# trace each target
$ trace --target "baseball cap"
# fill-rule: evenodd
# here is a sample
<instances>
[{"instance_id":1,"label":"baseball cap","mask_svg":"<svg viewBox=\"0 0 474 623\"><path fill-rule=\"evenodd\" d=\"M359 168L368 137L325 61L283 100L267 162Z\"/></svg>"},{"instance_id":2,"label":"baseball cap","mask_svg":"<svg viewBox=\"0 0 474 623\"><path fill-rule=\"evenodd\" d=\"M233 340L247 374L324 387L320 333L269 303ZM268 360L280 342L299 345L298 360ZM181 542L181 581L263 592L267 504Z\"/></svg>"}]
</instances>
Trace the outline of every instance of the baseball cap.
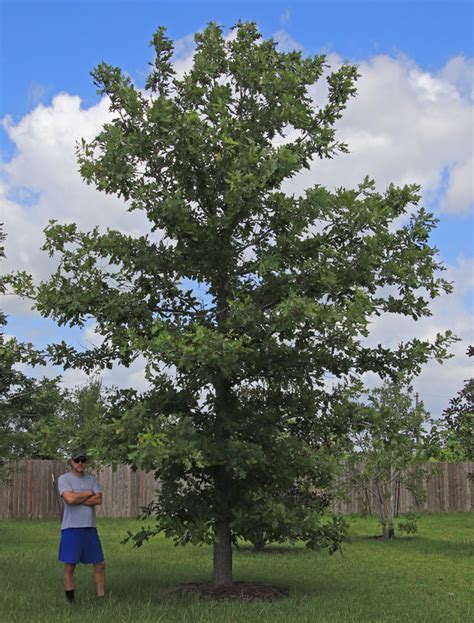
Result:
<instances>
[{"instance_id":1,"label":"baseball cap","mask_svg":"<svg viewBox=\"0 0 474 623\"><path fill-rule=\"evenodd\" d=\"M87 458L87 452L86 450L82 448L78 448L72 452L71 457L74 461L75 460L81 457Z\"/></svg>"}]
</instances>

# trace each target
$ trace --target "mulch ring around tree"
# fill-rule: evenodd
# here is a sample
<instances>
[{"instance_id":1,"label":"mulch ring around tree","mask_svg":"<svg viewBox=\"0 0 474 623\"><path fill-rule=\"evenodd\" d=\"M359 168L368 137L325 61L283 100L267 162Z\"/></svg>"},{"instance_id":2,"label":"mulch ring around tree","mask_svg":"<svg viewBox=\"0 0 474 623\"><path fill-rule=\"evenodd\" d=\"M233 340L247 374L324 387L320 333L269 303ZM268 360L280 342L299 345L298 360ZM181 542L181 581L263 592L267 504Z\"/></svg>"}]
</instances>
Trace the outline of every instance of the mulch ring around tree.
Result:
<instances>
[{"instance_id":1,"label":"mulch ring around tree","mask_svg":"<svg viewBox=\"0 0 474 623\"><path fill-rule=\"evenodd\" d=\"M229 600L246 602L249 601L275 601L288 596L289 592L287 588L274 586L262 583L242 582L235 582L229 586L216 586L210 582L193 582L191 583L183 583L176 586L165 589L160 593L164 597L194 597L199 599L214 600Z\"/></svg>"}]
</instances>

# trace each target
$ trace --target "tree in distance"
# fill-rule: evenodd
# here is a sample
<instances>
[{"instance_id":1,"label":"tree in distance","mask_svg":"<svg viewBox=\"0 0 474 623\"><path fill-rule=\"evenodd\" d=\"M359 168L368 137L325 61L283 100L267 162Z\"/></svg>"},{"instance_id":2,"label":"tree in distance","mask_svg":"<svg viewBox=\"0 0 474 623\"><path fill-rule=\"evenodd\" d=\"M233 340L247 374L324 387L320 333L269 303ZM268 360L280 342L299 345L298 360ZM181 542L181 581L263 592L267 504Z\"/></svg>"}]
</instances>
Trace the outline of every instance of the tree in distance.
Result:
<instances>
[{"instance_id":1,"label":"tree in distance","mask_svg":"<svg viewBox=\"0 0 474 623\"><path fill-rule=\"evenodd\" d=\"M409 533L417 532L417 509L426 496L423 486L423 481L430 476L423 464L429 457L429 435L427 428L429 417L421 402L414 404L411 387L405 382L396 379L368 392L368 401L358 405L358 417L354 418L352 435L353 447L343 464L342 472L339 478L339 493L357 490L366 502L367 510L371 515L373 507L379 517L383 539L389 539L395 537L395 519L398 515L397 502L397 491L402 484L412 495L415 501L415 508L409 509L404 519L398 523L399 530Z\"/></svg>"},{"instance_id":2,"label":"tree in distance","mask_svg":"<svg viewBox=\"0 0 474 623\"><path fill-rule=\"evenodd\" d=\"M465 381L462 389L450 400L449 405L444 411L442 419L432 422L431 435L436 458L443 461L461 461L472 462L474 458L474 377ZM474 357L474 346L469 346L466 354L470 357ZM468 477L474 478L471 472Z\"/></svg>"},{"instance_id":3,"label":"tree in distance","mask_svg":"<svg viewBox=\"0 0 474 623\"><path fill-rule=\"evenodd\" d=\"M275 41L262 39L254 23L238 23L228 40L213 22L197 35L193 66L180 78L172 66L173 45L161 27L152 38L155 55L143 92L119 69L102 62L92 73L100 94L109 98L112 117L92 142L77 146L81 176L99 190L122 198L128 210L141 210L149 220L149 233L136 237L116 230L80 232L75 224L49 223L44 250L59 257L59 268L48 280L36 286L24 272L10 279L18 294L32 297L39 312L61 324L81 326L93 317L102 343L84 352L64 343L49 346L51 361L89 371L144 358L153 400L136 402L115 419L116 442L107 444L110 457L156 472L162 484L155 510L157 527L137 539L160 531L180 542L214 543L214 582L218 587L232 584L232 542L240 536L235 529L235 517L270 486L285 492L290 484L317 476L313 452L304 435L330 401L326 375L345 381L371 370L383 376L417 369L431 357L443 359L452 338L449 331L432 342L410 339L394 349L366 344L370 321L382 314L402 314L416 319L430 314L429 299L451 288L437 273L442 268L428 239L436 219L419 206L418 186L390 187L381 194L367 178L355 189L328 190L317 184L296 196L285 193L282 185L317 159L331 158L348 147L336 139L335 125L356 89L357 68L346 63L327 76L327 98L315 104L312 90L327 68L325 56L304 57L300 52L279 52Z\"/></svg>"},{"instance_id":4,"label":"tree in distance","mask_svg":"<svg viewBox=\"0 0 474 623\"><path fill-rule=\"evenodd\" d=\"M17 461L26 458L49 458L42 441L41 428L45 422L50 421L56 417L64 400L64 393L59 384L59 378L51 379L46 378L38 379L29 376L22 371L21 366L25 364L40 365L45 363L43 358L31 343L21 343L14 337L5 338L4 329L7 325L7 317L0 309L0 480L8 480L14 465ZM0 244L7 237L3 231L3 224L0 224ZM4 279L0 279L0 294L4 294L6 290ZM5 257L4 247L0 245L0 259Z\"/></svg>"},{"instance_id":5,"label":"tree in distance","mask_svg":"<svg viewBox=\"0 0 474 623\"><path fill-rule=\"evenodd\" d=\"M12 337L8 339L0 331L0 479L8 480L11 471L16 462L23 459L44 459L67 458L72 448L92 446L97 434L97 426L105 412L106 392L102 391L101 382L93 379L85 386L72 390L68 390L61 386L61 377L37 379L22 372L21 366L25 364L36 365L45 365L45 360L41 353L29 343L23 343ZM0 310L0 327L6 327L7 317ZM6 289L2 279L0 279L0 294L4 294ZM0 243L6 238L0 223ZM0 258L5 257L3 246L0 246Z\"/></svg>"}]
</instances>

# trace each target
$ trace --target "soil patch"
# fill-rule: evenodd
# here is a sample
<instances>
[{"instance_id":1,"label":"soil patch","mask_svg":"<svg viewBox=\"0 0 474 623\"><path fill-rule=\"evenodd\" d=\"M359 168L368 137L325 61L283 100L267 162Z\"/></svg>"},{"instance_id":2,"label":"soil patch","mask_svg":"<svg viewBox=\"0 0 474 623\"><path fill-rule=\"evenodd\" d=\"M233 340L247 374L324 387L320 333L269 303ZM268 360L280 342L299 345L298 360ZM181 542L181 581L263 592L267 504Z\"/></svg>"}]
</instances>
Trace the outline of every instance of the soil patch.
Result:
<instances>
[{"instance_id":1,"label":"soil patch","mask_svg":"<svg viewBox=\"0 0 474 623\"><path fill-rule=\"evenodd\" d=\"M210 582L194 582L192 583L184 583L161 591L161 594L166 597L193 597L201 599L218 600L251 601L273 601L281 599L288 596L289 592L287 588L274 586L262 583L236 582L230 586L220 587L216 587Z\"/></svg>"}]
</instances>

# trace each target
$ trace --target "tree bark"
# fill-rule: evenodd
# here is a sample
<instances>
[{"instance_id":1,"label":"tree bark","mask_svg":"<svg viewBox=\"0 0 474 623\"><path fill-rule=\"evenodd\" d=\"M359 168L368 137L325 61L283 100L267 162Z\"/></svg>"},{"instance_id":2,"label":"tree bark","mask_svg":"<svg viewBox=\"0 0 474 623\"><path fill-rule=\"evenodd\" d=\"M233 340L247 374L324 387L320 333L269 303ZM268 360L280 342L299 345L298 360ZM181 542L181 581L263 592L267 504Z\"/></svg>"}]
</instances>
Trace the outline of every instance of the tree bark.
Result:
<instances>
[{"instance_id":1,"label":"tree bark","mask_svg":"<svg viewBox=\"0 0 474 623\"><path fill-rule=\"evenodd\" d=\"M213 565L213 582L215 586L227 586L232 585L233 581L232 568L232 554L231 531L228 523L224 522L218 522L215 531L216 540L214 544Z\"/></svg>"},{"instance_id":2,"label":"tree bark","mask_svg":"<svg viewBox=\"0 0 474 623\"><path fill-rule=\"evenodd\" d=\"M232 567L232 548L230 524L232 516L230 498L232 483L224 465L217 465L214 474L216 505L216 518L215 537L213 557L213 581L215 586L228 586L233 584ZM216 419L215 428L215 443L219 444L228 440L230 423L232 419L232 385L230 379L220 369L214 377ZM217 261L216 265L218 276L214 286L216 293L217 321L219 331L223 336L228 332L227 322L229 314L229 305L230 293L228 271L222 259L228 255L230 245L228 239L221 239L221 247L216 254Z\"/></svg>"},{"instance_id":3,"label":"tree bark","mask_svg":"<svg viewBox=\"0 0 474 623\"><path fill-rule=\"evenodd\" d=\"M395 537L395 533L393 521L390 523L388 520L387 522L384 526L383 533L383 538L386 539L390 539Z\"/></svg>"},{"instance_id":4,"label":"tree bark","mask_svg":"<svg viewBox=\"0 0 474 623\"><path fill-rule=\"evenodd\" d=\"M386 502L385 517L386 515L386 525L384 531L384 537L389 539L395 536L394 514L395 494L395 482L393 470L392 466L390 466L389 471L389 480L387 490L388 494Z\"/></svg>"}]
</instances>

